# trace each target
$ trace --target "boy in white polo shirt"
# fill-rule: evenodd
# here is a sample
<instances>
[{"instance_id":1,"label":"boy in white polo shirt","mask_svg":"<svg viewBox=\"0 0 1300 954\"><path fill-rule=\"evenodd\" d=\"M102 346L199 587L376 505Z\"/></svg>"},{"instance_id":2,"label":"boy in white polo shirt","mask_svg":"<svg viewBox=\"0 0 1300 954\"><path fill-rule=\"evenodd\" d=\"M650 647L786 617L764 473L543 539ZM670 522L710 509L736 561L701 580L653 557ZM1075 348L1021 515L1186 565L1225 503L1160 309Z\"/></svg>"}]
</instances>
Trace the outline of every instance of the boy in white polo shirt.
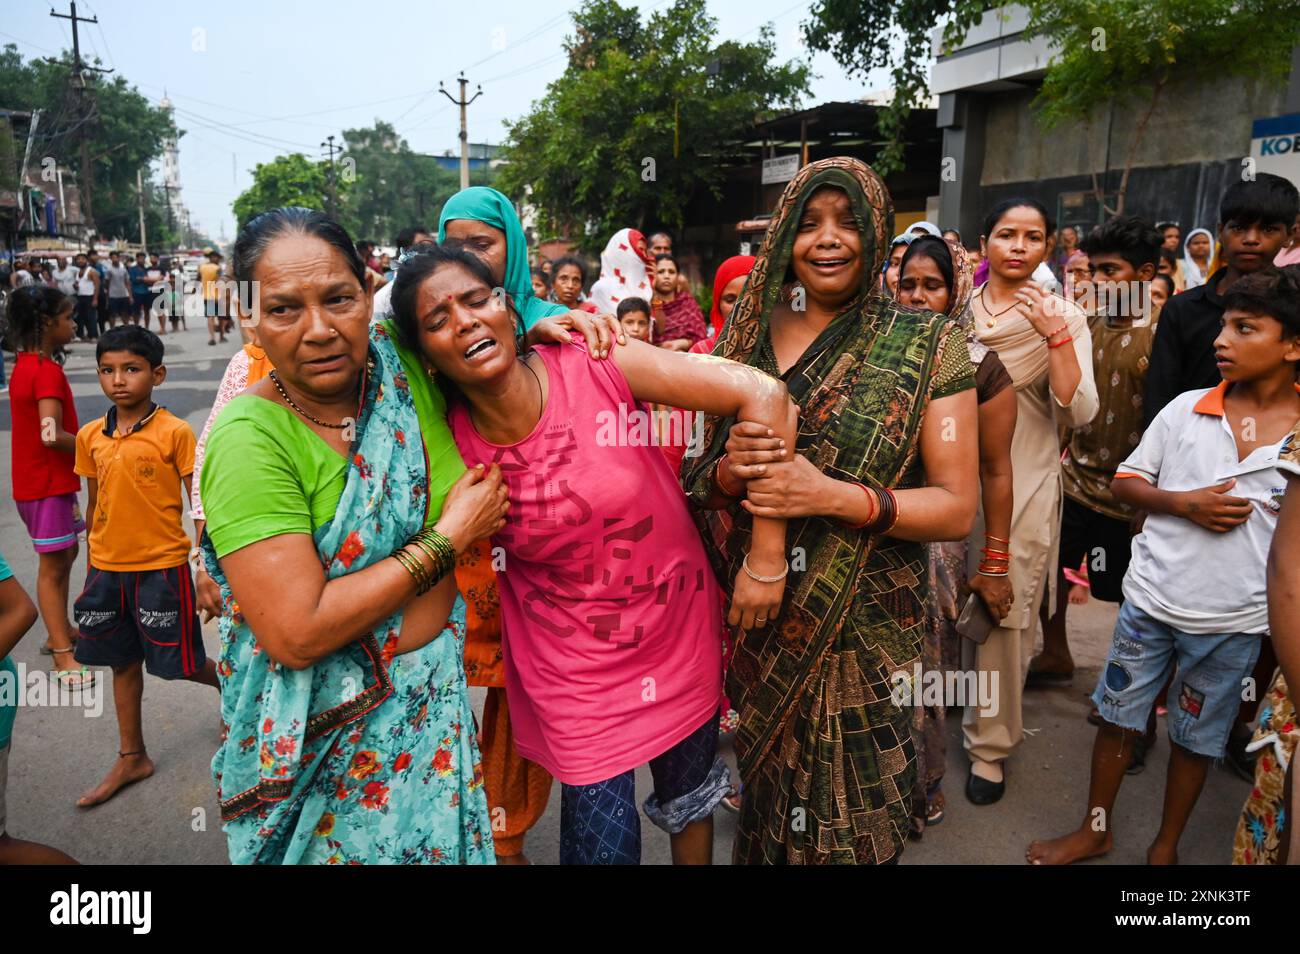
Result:
<instances>
[{"instance_id":1,"label":"boy in white polo shirt","mask_svg":"<svg viewBox=\"0 0 1300 954\"><path fill-rule=\"evenodd\" d=\"M1277 466L1280 453L1289 452L1300 417L1300 265L1280 269L1270 268L1241 279L1226 296L1221 332L1213 344L1223 381L1218 387L1182 393L1161 411L1111 483L1117 499L1149 514L1134 545L1111 649L1093 698L1103 719L1094 744L1087 815L1078 829L1058 839L1032 842L1025 855L1032 864L1062 864L1106 853L1112 847L1113 809L1135 739L1145 731L1147 715L1175 664L1177 668L1167 699L1171 754L1161 827L1147 853L1148 864L1176 864L1178 842L1202 788L1211 760L1223 757L1227 737L1268 626L1265 564L1287 482Z\"/></svg>"}]
</instances>

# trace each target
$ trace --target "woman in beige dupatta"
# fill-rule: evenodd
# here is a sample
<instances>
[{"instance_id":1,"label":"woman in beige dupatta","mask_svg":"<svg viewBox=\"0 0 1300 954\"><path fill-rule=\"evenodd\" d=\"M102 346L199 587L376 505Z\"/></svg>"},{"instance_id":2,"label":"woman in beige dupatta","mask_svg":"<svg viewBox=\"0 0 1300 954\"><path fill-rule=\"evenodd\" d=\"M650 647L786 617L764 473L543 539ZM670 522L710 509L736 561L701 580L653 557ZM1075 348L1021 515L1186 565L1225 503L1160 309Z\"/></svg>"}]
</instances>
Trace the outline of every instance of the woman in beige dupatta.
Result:
<instances>
[{"instance_id":1,"label":"woman in beige dupatta","mask_svg":"<svg viewBox=\"0 0 1300 954\"><path fill-rule=\"evenodd\" d=\"M1072 301L1044 292L1030 277L1045 255L1053 225L1045 209L1034 200L1017 199L1001 202L986 219L980 241L990 265L989 280L971 300L971 316L977 340L996 352L1012 378L1017 397L1017 421L1012 444L1014 506L1009 548L1009 572L1015 598L1011 610L973 652L976 671L997 673L995 705L986 708L968 706L963 722L964 744L972 763L965 793L975 805L991 804L1001 798L1005 788L1003 764L1023 737L1021 706L1025 677L1034 646L1039 606L1055 584L1062 498L1059 426L1078 427L1091 421L1100 407L1090 359L1091 341L1085 315Z\"/></svg>"}]
</instances>

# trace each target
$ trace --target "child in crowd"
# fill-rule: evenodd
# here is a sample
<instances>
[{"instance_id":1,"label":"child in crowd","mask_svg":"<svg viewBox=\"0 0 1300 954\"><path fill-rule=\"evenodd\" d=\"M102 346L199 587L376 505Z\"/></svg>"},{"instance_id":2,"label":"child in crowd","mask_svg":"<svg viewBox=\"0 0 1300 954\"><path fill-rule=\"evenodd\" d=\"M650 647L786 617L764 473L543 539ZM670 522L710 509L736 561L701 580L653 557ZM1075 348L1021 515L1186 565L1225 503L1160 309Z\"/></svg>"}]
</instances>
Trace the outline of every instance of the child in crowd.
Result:
<instances>
[{"instance_id":1,"label":"child in crowd","mask_svg":"<svg viewBox=\"0 0 1300 954\"><path fill-rule=\"evenodd\" d=\"M543 301L548 301L550 297L551 289L550 279L546 271L540 266L536 266L531 269L531 279L534 296Z\"/></svg>"},{"instance_id":2,"label":"child in crowd","mask_svg":"<svg viewBox=\"0 0 1300 954\"><path fill-rule=\"evenodd\" d=\"M32 285L15 291L9 299L8 316L17 356L11 379L12 450L11 469L14 500L38 555L37 602L49 638L41 651L50 654L61 685L72 690L94 683L94 674L73 662L73 629L67 617L71 569L78 553L78 534L85 528L78 502L81 483L74 469L75 435L79 426L72 391L61 367L53 359L54 350L70 343L75 335L72 299L55 289Z\"/></svg>"},{"instance_id":3,"label":"child in crowd","mask_svg":"<svg viewBox=\"0 0 1300 954\"><path fill-rule=\"evenodd\" d=\"M1168 274L1158 274L1152 278L1149 292L1150 302L1153 315L1159 315L1167 301L1177 293L1174 281Z\"/></svg>"},{"instance_id":4,"label":"child in crowd","mask_svg":"<svg viewBox=\"0 0 1300 954\"><path fill-rule=\"evenodd\" d=\"M113 404L105 417L85 425L76 436L76 471L87 479L90 522L86 587L74 606L80 635L75 658L82 664L112 666L115 704L121 747L116 761L101 784L77 801L81 808L101 804L127 785L151 776L154 766L146 753L141 720L142 666L161 679L186 679L218 687L215 666L203 649L189 562L191 548L181 520L185 501L189 499L196 441L189 425L152 401L152 392L166 377L163 342L151 330L127 324L101 335L96 352L101 387Z\"/></svg>"},{"instance_id":5,"label":"child in crowd","mask_svg":"<svg viewBox=\"0 0 1300 954\"><path fill-rule=\"evenodd\" d=\"M1135 539L1112 646L1093 698L1103 720L1094 744L1087 812L1079 829L1062 837L1029 845L1026 858L1033 864L1067 863L1107 853L1112 846L1115 802L1135 740L1145 731L1150 710L1176 665L1168 696L1171 753L1161 826L1147 853L1148 864L1176 864L1178 842L1201 791L1211 759L1223 758L1246 678L1250 676L1269 626L1266 596L1266 560L1287 486L1278 459L1289 454L1300 414L1300 266L1260 271L1239 280L1225 296L1222 329L1214 344L1221 384L1179 395L1158 414L1135 452L1120 465L1111 487L1119 501L1149 514Z\"/></svg>"},{"instance_id":6,"label":"child in crowd","mask_svg":"<svg viewBox=\"0 0 1300 954\"><path fill-rule=\"evenodd\" d=\"M628 297L617 303L616 316L624 331L629 337L646 342L650 341L651 324L650 315L650 306L644 299L637 297Z\"/></svg>"},{"instance_id":7,"label":"child in crowd","mask_svg":"<svg viewBox=\"0 0 1300 954\"><path fill-rule=\"evenodd\" d=\"M18 693L21 689L18 671L10 656L17 644L36 621L39 616L30 598L15 579L4 557L0 553L0 864L76 864L74 860L62 852L42 844L16 839L8 834L5 794L11 738L18 706Z\"/></svg>"},{"instance_id":8,"label":"child in crowd","mask_svg":"<svg viewBox=\"0 0 1300 954\"><path fill-rule=\"evenodd\" d=\"M1175 253L1162 247L1159 258L1157 273L1168 278L1178 292L1183 290L1184 284L1181 262Z\"/></svg>"},{"instance_id":9,"label":"child in crowd","mask_svg":"<svg viewBox=\"0 0 1300 954\"><path fill-rule=\"evenodd\" d=\"M1236 182L1224 192L1220 205L1218 232L1225 265L1207 278L1204 284L1176 295L1167 305L1153 345L1144 406L1144 427L1175 397L1188 390L1216 386L1220 379L1213 345L1219 333L1226 292L1242 277L1268 267L1285 244L1300 208L1300 194L1292 183L1277 175L1259 172L1253 180Z\"/></svg>"}]
</instances>

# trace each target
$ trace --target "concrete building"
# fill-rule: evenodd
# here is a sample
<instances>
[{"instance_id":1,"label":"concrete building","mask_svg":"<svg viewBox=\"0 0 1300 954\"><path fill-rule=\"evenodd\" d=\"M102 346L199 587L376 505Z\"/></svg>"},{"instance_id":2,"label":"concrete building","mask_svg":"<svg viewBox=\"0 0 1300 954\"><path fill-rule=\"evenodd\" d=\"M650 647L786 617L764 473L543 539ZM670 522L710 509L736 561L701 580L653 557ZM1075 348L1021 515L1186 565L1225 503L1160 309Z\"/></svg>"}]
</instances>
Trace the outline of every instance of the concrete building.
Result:
<instances>
[{"instance_id":1,"label":"concrete building","mask_svg":"<svg viewBox=\"0 0 1300 954\"><path fill-rule=\"evenodd\" d=\"M1031 108L1051 53L1045 39L1025 39L1025 8L1012 6L985 15L954 51L941 51L942 29L935 29L931 91L939 96L938 124L943 133L944 174L940 178L938 214L941 226L956 226L973 245L984 213L1001 198L1026 194L1044 203L1060 223L1089 228L1106 218L1095 197L1094 173L1111 203L1142 111L1127 103L1099 107L1088 122L1044 131ZM1300 60L1297 50L1289 83L1280 85L1218 75L1211 69L1188 71L1190 77L1166 89L1136 152L1124 212L1181 223L1184 234L1192 227L1215 228L1220 194L1248 168L1276 172L1300 182L1300 129Z\"/></svg>"}]
</instances>

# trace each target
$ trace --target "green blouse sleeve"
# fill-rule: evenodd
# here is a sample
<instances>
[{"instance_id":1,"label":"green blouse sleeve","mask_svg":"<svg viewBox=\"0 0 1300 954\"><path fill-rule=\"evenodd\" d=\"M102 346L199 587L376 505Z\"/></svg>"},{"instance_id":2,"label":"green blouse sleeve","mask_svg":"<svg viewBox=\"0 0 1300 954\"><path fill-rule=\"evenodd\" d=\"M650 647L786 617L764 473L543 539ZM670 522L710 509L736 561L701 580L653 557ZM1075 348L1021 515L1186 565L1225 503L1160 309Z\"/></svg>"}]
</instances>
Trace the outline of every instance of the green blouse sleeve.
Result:
<instances>
[{"instance_id":1,"label":"green blouse sleeve","mask_svg":"<svg viewBox=\"0 0 1300 954\"><path fill-rule=\"evenodd\" d=\"M440 516L444 500L451 487L460 477L466 469L447 422L447 409L445 397L435 382L431 380L418 356L401 344L393 321L389 319L383 322L395 347L407 379L424 441L429 471L429 501L426 525L432 526Z\"/></svg>"},{"instance_id":2,"label":"green blouse sleeve","mask_svg":"<svg viewBox=\"0 0 1300 954\"><path fill-rule=\"evenodd\" d=\"M219 558L246 546L283 533L313 533L311 503L294 463L292 447L261 420L241 414L227 415L224 410L208 437L205 462L201 474L201 493L207 522L205 527ZM238 408L238 397L226 409ZM243 400L262 400L247 395Z\"/></svg>"},{"instance_id":3,"label":"green blouse sleeve","mask_svg":"<svg viewBox=\"0 0 1300 954\"><path fill-rule=\"evenodd\" d=\"M939 366L934 388L929 399L936 400L976 387L968 344L964 332L955 322L947 322L942 333L937 360Z\"/></svg>"}]
</instances>

